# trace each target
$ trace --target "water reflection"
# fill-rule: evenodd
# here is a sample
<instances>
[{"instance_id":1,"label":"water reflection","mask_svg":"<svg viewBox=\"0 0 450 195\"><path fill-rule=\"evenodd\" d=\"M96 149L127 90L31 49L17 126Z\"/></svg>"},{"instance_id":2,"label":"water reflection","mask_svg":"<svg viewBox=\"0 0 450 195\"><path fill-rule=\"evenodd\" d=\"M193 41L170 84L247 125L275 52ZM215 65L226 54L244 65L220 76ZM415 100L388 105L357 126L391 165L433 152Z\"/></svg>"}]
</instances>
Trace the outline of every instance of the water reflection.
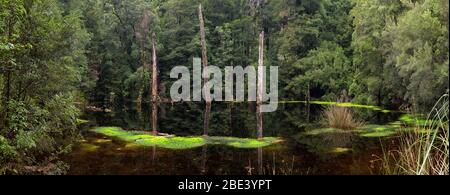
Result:
<instances>
[{"instance_id":1,"label":"water reflection","mask_svg":"<svg viewBox=\"0 0 450 195\"><path fill-rule=\"evenodd\" d=\"M219 175L236 174L241 175L274 174L366 174L377 173L371 167L370 163L373 159L373 154L380 154L379 139L363 138L352 133L336 134L331 133L318 136L306 136L300 133L323 126L322 107L318 105L290 104L280 104L278 112L264 114L264 136L281 136L285 142L267 147L254 149L239 149L227 146L217 145L205 145L201 147L187 150L172 150L154 147L141 147L106 137L87 131L84 134L86 141L84 145L78 145L70 155L66 157L66 161L71 165L70 174L135 174L168 175L190 174L199 175ZM187 102L183 103L157 105L157 118L153 115L154 104L143 106L140 112L132 106L125 108L118 108L112 113L86 113L85 117L93 121L95 126L119 126L125 129L151 131L156 123L159 132L180 135L203 135L203 114L204 104ZM218 103L211 109L209 135L219 136L256 137L255 105L251 103ZM371 123L383 123L396 120L396 115L391 113L383 114L369 110L355 110L358 117ZM97 141L103 139L112 141Z\"/></svg>"},{"instance_id":2,"label":"water reflection","mask_svg":"<svg viewBox=\"0 0 450 195\"><path fill-rule=\"evenodd\" d=\"M202 174L206 174L207 172L206 166L207 160L207 147L209 146L205 145L202 148L202 157L201 168L201 172Z\"/></svg>"}]
</instances>

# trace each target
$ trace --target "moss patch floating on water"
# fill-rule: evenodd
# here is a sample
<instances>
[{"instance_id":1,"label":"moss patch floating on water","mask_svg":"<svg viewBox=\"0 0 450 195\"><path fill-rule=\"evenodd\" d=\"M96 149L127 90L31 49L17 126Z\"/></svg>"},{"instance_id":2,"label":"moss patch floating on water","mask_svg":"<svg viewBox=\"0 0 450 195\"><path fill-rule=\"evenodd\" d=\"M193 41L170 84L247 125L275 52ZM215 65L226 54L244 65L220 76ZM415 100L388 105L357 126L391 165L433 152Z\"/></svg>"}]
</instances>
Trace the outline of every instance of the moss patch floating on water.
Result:
<instances>
[{"instance_id":1,"label":"moss patch floating on water","mask_svg":"<svg viewBox=\"0 0 450 195\"><path fill-rule=\"evenodd\" d=\"M131 132L123 131L121 128L117 127L98 127L94 129L93 130L93 131L107 136L115 137L119 137L128 135L132 135L132 133Z\"/></svg>"},{"instance_id":2,"label":"moss patch floating on water","mask_svg":"<svg viewBox=\"0 0 450 195\"><path fill-rule=\"evenodd\" d=\"M394 135L399 132L400 132L401 129L399 124L395 123L390 123L385 125L381 125L371 124L360 127L354 130L344 130L333 128L326 128L316 129L305 132L301 134L312 136L315 136L327 134L334 134L351 133L355 133L363 137L385 137Z\"/></svg>"},{"instance_id":3,"label":"moss patch floating on water","mask_svg":"<svg viewBox=\"0 0 450 195\"><path fill-rule=\"evenodd\" d=\"M206 143L205 142L202 138L192 137L174 137L170 138L166 137L161 137L153 136L152 138L148 138L136 140L136 144L137 143L144 146L156 146L169 149L186 149L198 147L202 146Z\"/></svg>"},{"instance_id":4,"label":"moss patch floating on water","mask_svg":"<svg viewBox=\"0 0 450 195\"><path fill-rule=\"evenodd\" d=\"M97 139L93 142L98 143L107 143L112 141L113 140L105 139Z\"/></svg>"},{"instance_id":5,"label":"moss patch floating on water","mask_svg":"<svg viewBox=\"0 0 450 195\"><path fill-rule=\"evenodd\" d=\"M208 144L219 144L226 145L238 148L254 148L265 147L281 141L280 139L273 137L264 137L264 138L259 140L259 139L240 138L232 137L207 137L205 138Z\"/></svg>"},{"instance_id":6,"label":"moss patch floating on water","mask_svg":"<svg viewBox=\"0 0 450 195\"><path fill-rule=\"evenodd\" d=\"M81 146L81 150L87 152L93 152L98 151L96 150L100 147L92 144L84 143L82 143Z\"/></svg>"},{"instance_id":7,"label":"moss patch floating on water","mask_svg":"<svg viewBox=\"0 0 450 195\"><path fill-rule=\"evenodd\" d=\"M354 130L344 130L333 128L326 128L316 129L300 133L304 135L317 136L327 134L353 133L355 133L363 137L368 137L372 138L377 137L388 137L396 135L399 133L404 132L415 131L418 133L425 133L429 132L422 128L415 128L416 123L412 124L412 126L405 126L402 121L396 121L383 125L373 124L369 124L358 128Z\"/></svg>"},{"instance_id":8,"label":"moss patch floating on water","mask_svg":"<svg viewBox=\"0 0 450 195\"><path fill-rule=\"evenodd\" d=\"M400 131L399 127L397 125L391 124L383 125L369 124L371 125L366 125L357 129L356 131L360 133L361 136L366 137L385 137L394 135Z\"/></svg>"},{"instance_id":9,"label":"moss patch floating on water","mask_svg":"<svg viewBox=\"0 0 450 195\"><path fill-rule=\"evenodd\" d=\"M309 135L317 135L329 133L342 133L349 132L349 131L333 128L323 128L319 129L316 129L307 131L302 134Z\"/></svg>"},{"instance_id":10,"label":"moss patch floating on water","mask_svg":"<svg viewBox=\"0 0 450 195\"><path fill-rule=\"evenodd\" d=\"M88 120L80 119L76 119L76 125L80 125L85 124L90 122Z\"/></svg>"},{"instance_id":11,"label":"moss patch floating on water","mask_svg":"<svg viewBox=\"0 0 450 195\"><path fill-rule=\"evenodd\" d=\"M404 114L398 119L402 122L407 125L414 126L419 126L423 127L427 125L432 123L433 121L431 120L423 119L423 116L417 115L417 116L409 114Z\"/></svg>"},{"instance_id":12,"label":"moss patch floating on water","mask_svg":"<svg viewBox=\"0 0 450 195\"><path fill-rule=\"evenodd\" d=\"M352 150L351 148L335 147L336 148L331 148L328 152L328 153L332 153L336 154L345 153L352 151Z\"/></svg>"},{"instance_id":13,"label":"moss patch floating on water","mask_svg":"<svg viewBox=\"0 0 450 195\"><path fill-rule=\"evenodd\" d=\"M398 132L390 131L373 131L375 132L370 132L362 133L361 136L366 137L386 137L391 136L396 134Z\"/></svg>"},{"instance_id":14,"label":"moss patch floating on water","mask_svg":"<svg viewBox=\"0 0 450 195\"><path fill-rule=\"evenodd\" d=\"M385 113L389 113L394 111L391 110L384 109L382 108L377 106L369 105L365 105L357 104L349 102L336 102L318 101L312 101L308 102L311 104L324 105L332 106L347 107L359 108L368 109L376 111L379 111ZM294 103L309 103L306 101L281 101L278 103L285 103L283 104Z\"/></svg>"},{"instance_id":15,"label":"moss patch floating on water","mask_svg":"<svg viewBox=\"0 0 450 195\"><path fill-rule=\"evenodd\" d=\"M202 146L206 144L220 144L234 147L239 148L256 148L268 146L277 143L281 141L280 139L272 137L266 137L260 140L256 139L241 138L229 137L205 137L201 136L193 137L169 137L155 136L144 132L140 132L126 131L118 127L96 127L93 131L107 136L116 137L122 140L143 146L157 146L162 148L173 149L186 149L198 147Z\"/></svg>"}]
</instances>

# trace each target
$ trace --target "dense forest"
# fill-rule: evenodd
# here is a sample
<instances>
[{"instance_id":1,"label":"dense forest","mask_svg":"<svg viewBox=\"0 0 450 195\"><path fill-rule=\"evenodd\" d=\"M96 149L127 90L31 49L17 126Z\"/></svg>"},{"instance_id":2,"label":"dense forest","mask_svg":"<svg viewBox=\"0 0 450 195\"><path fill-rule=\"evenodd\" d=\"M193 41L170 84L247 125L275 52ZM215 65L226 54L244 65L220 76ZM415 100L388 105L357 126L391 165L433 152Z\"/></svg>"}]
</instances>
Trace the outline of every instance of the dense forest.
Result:
<instances>
[{"instance_id":1,"label":"dense forest","mask_svg":"<svg viewBox=\"0 0 450 195\"><path fill-rule=\"evenodd\" d=\"M173 67L181 65L192 67L192 57L202 57L199 29L198 4L203 5L209 63L218 67L233 66L258 66L258 41L261 30L265 32L265 66L279 66L279 100L307 100L336 101L344 95L353 103L378 106L389 109L426 113L444 93L448 92L449 48L449 4L447 0L281 0L277 1L259 0L126 0L0 0L0 174L21 172L19 166L35 165L53 162L58 167L53 174L63 173L68 167L58 157L71 149L73 141L80 138L77 127L81 113L87 106L105 110L125 105L151 101L151 66L152 40L156 40L158 63L159 97L169 99L169 88L175 80L170 78L170 71Z\"/></svg>"}]
</instances>

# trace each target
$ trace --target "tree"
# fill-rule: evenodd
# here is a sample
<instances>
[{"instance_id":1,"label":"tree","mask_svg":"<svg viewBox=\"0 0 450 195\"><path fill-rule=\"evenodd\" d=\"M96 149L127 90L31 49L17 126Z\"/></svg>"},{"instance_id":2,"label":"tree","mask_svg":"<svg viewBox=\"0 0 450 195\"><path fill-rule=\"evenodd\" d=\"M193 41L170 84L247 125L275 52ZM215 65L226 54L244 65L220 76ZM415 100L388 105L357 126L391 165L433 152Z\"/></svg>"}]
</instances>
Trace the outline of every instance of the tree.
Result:
<instances>
[{"instance_id":1,"label":"tree","mask_svg":"<svg viewBox=\"0 0 450 195\"><path fill-rule=\"evenodd\" d=\"M387 24L393 23L397 20L397 16L402 12L404 8L400 0L378 1L368 1L356 0L354 3L355 5L350 14L354 17L353 23L355 27L353 34L352 47L354 51L353 62L358 72L361 72L360 77L354 80L360 82L355 85L362 87L362 89L353 88L350 93L356 97L358 102L366 104L375 104L380 105L384 102L384 97L387 97L390 92L385 89L388 72L393 71L392 67L386 67L386 56L383 50L383 32Z\"/></svg>"},{"instance_id":2,"label":"tree","mask_svg":"<svg viewBox=\"0 0 450 195\"><path fill-rule=\"evenodd\" d=\"M448 28L448 1L438 0L424 0L413 4L405 3L405 6L409 8L407 12L399 17L397 22L387 26L387 30L383 34L386 40L388 58L398 71L398 79L405 87L405 93L401 94L403 99L412 104L414 108L420 111L425 111L432 107L446 89L448 89L448 69L449 65Z\"/></svg>"},{"instance_id":3,"label":"tree","mask_svg":"<svg viewBox=\"0 0 450 195\"><path fill-rule=\"evenodd\" d=\"M0 61L4 88L1 105L3 115L0 119L1 127L0 136L8 139L8 143L16 155L14 160L22 165L38 165L52 163L57 164L55 173L66 171L65 165L59 161L59 155L65 152L72 142L79 135L76 130L76 121L80 111L75 106L75 102L80 98L74 95L79 93L80 83L86 69L85 47L90 38L81 19L81 14L78 10L67 9L58 0L39 1L17 0L2 0L0 4Z\"/></svg>"}]
</instances>

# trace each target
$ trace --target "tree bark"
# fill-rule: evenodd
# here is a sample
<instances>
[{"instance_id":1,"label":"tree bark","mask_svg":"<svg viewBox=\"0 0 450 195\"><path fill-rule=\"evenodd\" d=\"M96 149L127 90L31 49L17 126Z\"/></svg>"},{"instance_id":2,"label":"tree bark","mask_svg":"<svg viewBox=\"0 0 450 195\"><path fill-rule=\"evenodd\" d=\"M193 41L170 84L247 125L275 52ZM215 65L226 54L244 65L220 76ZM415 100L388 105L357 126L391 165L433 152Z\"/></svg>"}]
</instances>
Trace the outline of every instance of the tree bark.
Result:
<instances>
[{"instance_id":1,"label":"tree bark","mask_svg":"<svg viewBox=\"0 0 450 195\"><path fill-rule=\"evenodd\" d=\"M158 117L157 119L158 109L158 92L157 85L158 87L157 74L157 65L156 46L156 36L154 32L152 35L152 83L152 130L154 135L158 134L157 133L157 125Z\"/></svg>"},{"instance_id":2,"label":"tree bark","mask_svg":"<svg viewBox=\"0 0 450 195\"><path fill-rule=\"evenodd\" d=\"M202 10L202 6L200 3L198 10L198 14L200 25L201 46L202 50L202 55L203 75L204 89L209 89L207 85L208 79L209 81L208 66L207 51L205 29L204 24L204 20ZM212 105L211 100L211 98L209 94L209 91L203 90L204 95L205 93L205 97L206 105L204 115L204 130L203 135L206 136L208 135L209 123L209 117Z\"/></svg>"},{"instance_id":3,"label":"tree bark","mask_svg":"<svg viewBox=\"0 0 450 195\"><path fill-rule=\"evenodd\" d=\"M262 31L260 35L259 42L259 50L258 69L257 90L257 97L256 108L257 138L262 140L263 136L263 118L261 110L262 98L263 92L264 72L264 67L263 69L264 63L264 31Z\"/></svg>"}]
</instances>

